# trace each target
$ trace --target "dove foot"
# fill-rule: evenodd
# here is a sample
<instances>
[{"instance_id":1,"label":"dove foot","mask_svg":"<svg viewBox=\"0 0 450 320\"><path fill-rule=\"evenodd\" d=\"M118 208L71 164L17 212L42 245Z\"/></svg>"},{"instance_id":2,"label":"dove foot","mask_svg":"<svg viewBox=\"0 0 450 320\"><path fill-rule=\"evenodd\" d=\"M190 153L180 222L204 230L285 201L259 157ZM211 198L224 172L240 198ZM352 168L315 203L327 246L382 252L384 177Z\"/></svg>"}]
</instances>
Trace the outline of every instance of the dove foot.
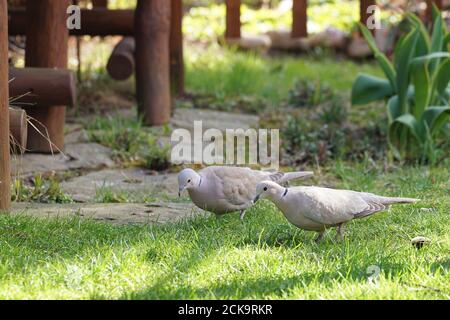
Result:
<instances>
[{"instance_id":1,"label":"dove foot","mask_svg":"<svg viewBox=\"0 0 450 320\"><path fill-rule=\"evenodd\" d=\"M242 210L241 212L240 210L240 219L242 222L244 218L246 213L246 210Z\"/></svg>"},{"instance_id":2,"label":"dove foot","mask_svg":"<svg viewBox=\"0 0 450 320\"><path fill-rule=\"evenodd\" d=\"M320 232L316 239L313 241L317 244L320 243L324 236L325 232L323 231L324 232Z\"/></svg>"},{"instance_id":3,"label":"dove foot","mask_svg":"<svg viewBox=\"0 0 450 320\"><path fill-rule=\"evenodd\" d=\"M345 225L346 224L342 223L337 226L337 240L340 241L344 240L344 237Z\"/></svg>"}]
</instances>

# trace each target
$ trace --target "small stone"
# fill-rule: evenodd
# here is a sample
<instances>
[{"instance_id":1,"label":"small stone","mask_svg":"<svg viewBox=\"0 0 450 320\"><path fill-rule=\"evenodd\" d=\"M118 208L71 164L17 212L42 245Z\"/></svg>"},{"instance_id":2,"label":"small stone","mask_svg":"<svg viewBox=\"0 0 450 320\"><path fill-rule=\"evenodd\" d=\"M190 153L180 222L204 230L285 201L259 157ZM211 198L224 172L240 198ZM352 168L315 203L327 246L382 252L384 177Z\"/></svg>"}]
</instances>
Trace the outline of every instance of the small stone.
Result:
<instances>
[{"instance_id":1,"label":"small stone","mask_svg":"<svg viewBox=\"0 0 450 320\"><path fill-rule=\"evenodd\" d=\"M420 208L420 211L427 212L432 212L435 210L432 208Z\"/></svg>"},{"instance_id":2,"label":"small stone","mask_svg":"<svg viewBox=\"0 0 450 320\"><path fill-rule=\"evenodd\" d=\"M417 248L417 249L421 249L423 246L423 245L427 244L431 242L431 239L422 236L418 236L412 239L411 240L411 244Z\"/></svg>"}]
</instances>

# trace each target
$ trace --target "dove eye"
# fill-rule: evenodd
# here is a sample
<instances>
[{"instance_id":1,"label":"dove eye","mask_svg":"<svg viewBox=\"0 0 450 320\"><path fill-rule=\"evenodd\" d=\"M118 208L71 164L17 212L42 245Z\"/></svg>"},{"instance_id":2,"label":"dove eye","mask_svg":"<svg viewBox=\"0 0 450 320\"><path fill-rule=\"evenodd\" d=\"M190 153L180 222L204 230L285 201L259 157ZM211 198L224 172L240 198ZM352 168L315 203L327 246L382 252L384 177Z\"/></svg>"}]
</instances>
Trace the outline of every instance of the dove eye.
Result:
<instances>
[{"instance_id":1,"label":"dove eye","mask_svg":"<svg viewBox=\"0 0 450 320\"><path fill-rule=\"evenodd\" d=\"M265 186L263 190L266 191L267 191L268 188L266 187Z\"/></svg>"},{"instance_id":2,"label":"dove eye","mask_svg":"<svg viewBox=\"0 0 450 320\"><path fill-rule=\"evenodd\" d=\"M190 183L191 181L191 179L187 179L189 180L186 182Z\"/></svg>"}]
</instances>

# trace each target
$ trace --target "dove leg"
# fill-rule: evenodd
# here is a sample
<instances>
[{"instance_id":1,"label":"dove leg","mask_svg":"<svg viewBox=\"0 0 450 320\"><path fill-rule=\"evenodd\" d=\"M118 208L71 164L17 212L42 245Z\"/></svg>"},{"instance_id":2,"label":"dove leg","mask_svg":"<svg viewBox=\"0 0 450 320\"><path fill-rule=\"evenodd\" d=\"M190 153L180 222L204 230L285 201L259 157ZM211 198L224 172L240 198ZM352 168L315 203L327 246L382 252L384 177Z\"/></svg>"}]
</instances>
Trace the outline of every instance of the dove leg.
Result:
<instances>
[{"instance_id":1,"label":"dove leg","mask_svg":"<svg viewBox=\"0 0 450 320\"><path fill-rule=\"evenodd\" d=\"M246 210L241 210L240 213L240 219L242 222L246 213Z\"/></svg>"},{"instance_id":2,"label":"dove leg","mask_svg":"<svg viewBox=\"0 0 450 320\"><path fill-rule=\"evenodd\" d=\"M342 240L344 239L345 225L346 224L342 223L337 226L337 240Z\"/></svg>"},{"instance_id":3,"label":"dove leg","mask_svg":"<svg viewBox=\"0 0 450 320\"><path fill-rule=\"evenodd\" d=\"M325 231L322 231L322 233L321 231L315 240L314 240L317 245L323 238L325 233Z\"/></svg>"}]
</instances>

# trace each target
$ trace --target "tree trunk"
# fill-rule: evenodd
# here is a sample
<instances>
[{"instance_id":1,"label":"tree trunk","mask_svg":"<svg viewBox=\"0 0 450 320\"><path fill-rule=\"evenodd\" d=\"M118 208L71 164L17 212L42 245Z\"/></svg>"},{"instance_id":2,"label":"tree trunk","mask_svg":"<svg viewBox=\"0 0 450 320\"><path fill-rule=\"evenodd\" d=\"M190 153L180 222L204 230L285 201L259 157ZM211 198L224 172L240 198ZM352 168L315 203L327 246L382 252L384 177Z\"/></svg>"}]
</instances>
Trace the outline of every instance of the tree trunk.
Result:
<instances>
[{"instance_id":1,"label":"tree trunk","mask_svg":"<svg viewBox=\"0 0 450 320\"><path fill-rule=\"evenodd\" d=\"M29 67L58 68L67 69L68 49L68 30L66 26L66 10L71 1L65 0L28 0L27 5L27 22L25 64ZM37 107L34 106L25 108L29 116L36 120L34 124L43 133L48 134L51 143L34 129L29 129L28 144L29 151L43 152L56 152L63 149L64 143L65 106Z\"/></svg>"},{"instance_id":2,"label":"tree trunk","mask_svg":"<svg viewBox=\"0 0 450 320\"><path fill-rule=\"evenodd\" d=\"M170 2L166 0L138 0L137 4L135 20L135 30L136 50L135 54L136 66L136 91L139 114L143 117L144 124L149 125L161 125L166 123L170 120L171 112L170 80L169 71L169 49L170 27Z\"/></svg>"},{"instance_id":3,"label":"tree trunk","mask_svg":"<svg viewBox=\"0 0 450 320\"><path fill-rule=\"evenodd\" d=\"M7 23L8 19L7 12L7 0L0 0L0 211L8 211L10 207L11 196L10 191L11 186L10 175L10 153L9 148L10 144L9 139L9 115L8 102L9 98L8 89L8 38Z\"/></svg>"}]
</instances>

